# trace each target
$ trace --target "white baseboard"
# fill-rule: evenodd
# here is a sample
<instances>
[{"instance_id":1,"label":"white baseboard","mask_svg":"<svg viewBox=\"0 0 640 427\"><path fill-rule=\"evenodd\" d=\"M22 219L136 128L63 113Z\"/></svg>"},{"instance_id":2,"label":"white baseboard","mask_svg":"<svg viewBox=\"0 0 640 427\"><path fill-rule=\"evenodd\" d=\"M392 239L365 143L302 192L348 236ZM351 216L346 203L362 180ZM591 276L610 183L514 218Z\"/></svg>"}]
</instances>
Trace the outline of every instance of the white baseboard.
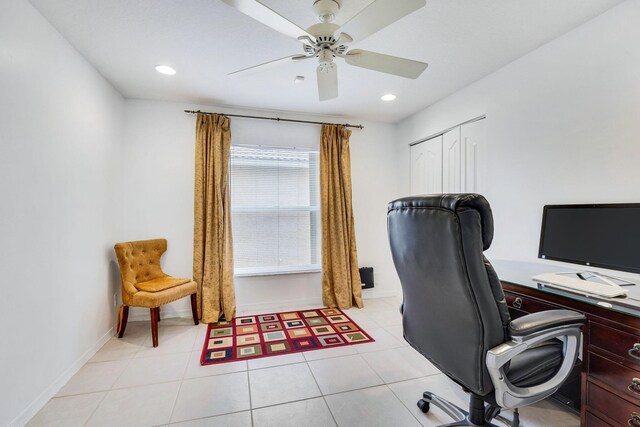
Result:
<instances>
[{"instance_id":1,"label":"white baseboard","mask_svg":"<svg viewBox=\"0 0 640 427\"><path fill-rule=\"evenodd\" d=\"M240 304L237 308L238 311L257 311L271 309L276 310L280 308L295 306L314 305L318 307L324 307L322 300L319 296L318 298L311 298L291 300L287 300L269 303ZM374 289L366 289L362 291L362 296L365 301L365 307L366 305L366 299L382 298L393 297L397 296L397 292L389 291L385 291L381 292Z\"/></svg>"},{"instance_id":2,"label":"white baseboard","mask_svg":"<svg viewBox=\"0 0 640 427\"><path fill-rule=\"evenodd\" d=\"M322 299L318 297L316 298L307 298L301 299L283 300L275 302L256 303L246 304L238 304L236 308L238 312L254 311L275 310L289 308L293 306L307 306L314 305L318 307L323 307ZM379 291L375 289L363 289L362 294L366 306L366 299L383 298L395 297L398 296L397 292L389 291ZM181 318L192 317L191 308L179 310L173 310L162 313L162 318ZM131 309L128 319L130 321L150 321L150 316L147 310L140 312L135 312Z\"/></svg>"},{"instance_id":3,"label":"white baseboard","mask_svg":"<svg viewBox=\"0 0 640 427\"><path fill-rule=\"evenodd\" d=\"M385 298L396 297L400 295L398 292L392 291L379 291L374 288L375 289L363 289L362 291L362 295L363 299Z\"/></svg>"},{"instance_id":4,"label":"white baseboard","mask_svg":"<svg viewBox=\"0 0 640 427\"><path fill-rule=\"evenodd\" d=\"M314 305L319 307L323 307L322 300L319 296L315 298L308 298L287 300L283 300L275 302L262 303L244 304L239 304L237 307L237 311L253 311L272 310L276 310L280 308L284 309L285 307Z\"/></svg>"},{"instance_id":5,"label":"white baseboard","mask_svg":"<svg viewBox=\"0 0 640 427\"><path fill-rule=\"evenodd\" d=\"M50 385L30 404L15 418L9 423L9 427L22 427L41 409L45 406L48 401L76 374L85 363L93 357L97 352L109 339L115 335L115 327L113 327L106 333Z\"/></svg>"},{"instance_id":6,"label":"white baseboard","mask_svg":"<svg viewBox=\"0 0 640 427\"><path fill-rule=\"evenodd\" d=\"M192 317L192 313L191 308L187 308L189 309L175 310L161 311L161 319L167 318L179 318ZM131 307L129 312L128 321L150 321L150 314L148 309L145 309L144 312L136 312L132 310L137 307Z\"/></svg>"}]
</instances>

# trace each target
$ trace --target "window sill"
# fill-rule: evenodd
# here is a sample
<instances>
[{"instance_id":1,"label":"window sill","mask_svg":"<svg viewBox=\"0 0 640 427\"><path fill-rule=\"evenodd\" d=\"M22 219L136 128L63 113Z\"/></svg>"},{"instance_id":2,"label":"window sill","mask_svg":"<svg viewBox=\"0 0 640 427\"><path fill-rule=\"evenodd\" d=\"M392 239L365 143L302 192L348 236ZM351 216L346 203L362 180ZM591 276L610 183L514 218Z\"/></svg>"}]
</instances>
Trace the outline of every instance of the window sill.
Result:
<instances>
[{"instance_id":1,"label":"window sill","mask_svg":"<svg viewBox=\"0 0 640 427\"><path fill-rule=\"evenodd\" d=\"M238 272L234 272L234 277L246 277L269 276L274 276L296 274L319 273L322 271L320 267L308 267L304 266L306 267L300 269L280 270L273 270Z\"/></svg>"}]
</instances>

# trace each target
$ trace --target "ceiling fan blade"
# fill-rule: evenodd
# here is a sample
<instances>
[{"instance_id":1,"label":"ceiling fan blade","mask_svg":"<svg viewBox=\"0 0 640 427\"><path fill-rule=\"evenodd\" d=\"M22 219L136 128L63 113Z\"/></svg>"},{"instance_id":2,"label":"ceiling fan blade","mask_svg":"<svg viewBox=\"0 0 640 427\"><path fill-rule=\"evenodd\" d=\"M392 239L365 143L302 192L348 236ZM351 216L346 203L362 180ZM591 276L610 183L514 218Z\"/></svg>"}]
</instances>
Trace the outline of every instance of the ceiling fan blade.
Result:
<instances>
[{"instance_id":1,"label":"ceiling fan blade","mask_svg":"<svg viewBox=\"0 0 640 427\"><path fill-rule=\"evenodd\" d=\"M317 80L319 96L319 100L322 101L337 98L338 96L337 65L335 63L331 63L331 65L327 67L320 65L317 68Z\"/></svg>"},{"instance_id":2,"label":"ceiling fan blade","mask_svg":"<svg viewBox=\"0 0 640 427\"><path fill-rule=\"evenodd\" d=\"M245 74L262 71L273 68L277 66L296 61L310 58L312 58L304 55L293 55L274 60L264 63L246 68L229 73L228 75Z\"/></svg>"},{"instance_id":3,"label":"ceiling fan blade","mask_svg":"<svg viewBox=\"0 0 640 427\"><path fill-rule=\"evenodd\" d=\"M307 36L311 37L311 35L301 28L265 5L255 0L221 0L242 13L283 34L296 39L301 36Z\"/></svg>"},{"instance_id":4,"label":"ceiling fan blade","mask_svg":"<svg viewBox=\"0 0 640 427\"><path fill-rule=\"evenodd\" d=\"M427 0L376 0L365 8L340 28L337 33L342 32L348 34L352 38L354 42L358 42L364 39L409 14L425 6Z\"/></svg>"},{"instance_id":5,"label":"ceiling fan blade","mask_svg":"<svg viewBox=\"0 0 640 427\"><path fill-rule=\"evenodd\" d=\"M351 65L385 73L412 79L418 78L424 71L428 65L427 63L397 57L358 49L355 49L348 52L344 57L347 63Z\"/></svg>"}]
</instances>

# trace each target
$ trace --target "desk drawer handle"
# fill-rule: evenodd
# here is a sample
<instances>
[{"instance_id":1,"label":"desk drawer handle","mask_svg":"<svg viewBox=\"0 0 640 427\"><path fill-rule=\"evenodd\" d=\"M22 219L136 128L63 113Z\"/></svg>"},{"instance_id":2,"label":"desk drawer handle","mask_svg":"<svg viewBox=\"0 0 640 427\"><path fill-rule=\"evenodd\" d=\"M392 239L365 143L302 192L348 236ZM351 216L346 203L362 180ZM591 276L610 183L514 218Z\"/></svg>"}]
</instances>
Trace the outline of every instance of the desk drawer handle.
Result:
<instances>
[{"instance_id":1,"label":"desk drawer handle","mask_svg":"<svg viewBox=\"0 0 640 427\"><path fill-rule=\"evenodd\" d=\"M522 307L522 303L523 303L522 299L518 297L516 297L513 302L513 307L519 309ZM640 351L640 344L637 345L639 346L638 348Z\"/></svg>"},{"instance_id":2,"label":"desk drawer handle","mask_svg":"<svg viewBox=\"0 0 640 427\"><path fill-rule=\"evenodd\" d=\"M627 387L629 391L630 391L636 394L640 394L640 379L638 378L633 378L629 386Z\"/></svg>"},{"instance_id":3,"label":"desk drawer handle","mask_svg":"<svg viewBox=\"0 0 640 427\"><path fill-rule=\"evenodd\" d=\"M627 422L629 426L636 427L640 427L640 415L637 413L633 412L630 416L629 420Z\"/></svg>"},{"instance_id":4,"label":"desk drawer handle","mask_svg":"<svg viewBox=\"0 0 640 427\"><path fill-rule=\"evenodd\" d=\"M640 352L640 343L635 343L631 349L629 350L628 351L628 355L638 360L640 360L640 356L637 355L638 352Z\"/></svg>"}]
</instances>

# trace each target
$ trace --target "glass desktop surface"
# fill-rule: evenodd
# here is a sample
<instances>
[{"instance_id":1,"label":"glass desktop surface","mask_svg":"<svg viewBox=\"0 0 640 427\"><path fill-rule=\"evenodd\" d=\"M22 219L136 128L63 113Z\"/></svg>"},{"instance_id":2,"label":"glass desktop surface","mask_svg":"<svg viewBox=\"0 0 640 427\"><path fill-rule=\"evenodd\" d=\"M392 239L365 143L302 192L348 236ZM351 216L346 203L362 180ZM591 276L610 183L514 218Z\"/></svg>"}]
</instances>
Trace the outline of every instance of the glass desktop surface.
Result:
<instances>
[{"instance_id":1,"label":"glass desktop surface","mask_svg":"<svg viewBox=\"0 0 640 427\"><path fill-rule=\"evenodd\" d=\"M637 317L640 317L640 285L628 286L623 287L629 291L626 297L621 297L609 298L603 297L587 296L550 287L539 284L532 279L533 276L545 273L571 272L573 271L577 272L588 270L588 266L583 269L578 268L574 269L565 267L561 265L551 265L540 262L532 262L495 259L490 261L501 281L510 283L519 286L531 288L543 292L556 295L609 309ZM611 273L615 276L620 276L619 274ZM633 278L629 280L633 283Z\"/></svg>"}]
</instances>

